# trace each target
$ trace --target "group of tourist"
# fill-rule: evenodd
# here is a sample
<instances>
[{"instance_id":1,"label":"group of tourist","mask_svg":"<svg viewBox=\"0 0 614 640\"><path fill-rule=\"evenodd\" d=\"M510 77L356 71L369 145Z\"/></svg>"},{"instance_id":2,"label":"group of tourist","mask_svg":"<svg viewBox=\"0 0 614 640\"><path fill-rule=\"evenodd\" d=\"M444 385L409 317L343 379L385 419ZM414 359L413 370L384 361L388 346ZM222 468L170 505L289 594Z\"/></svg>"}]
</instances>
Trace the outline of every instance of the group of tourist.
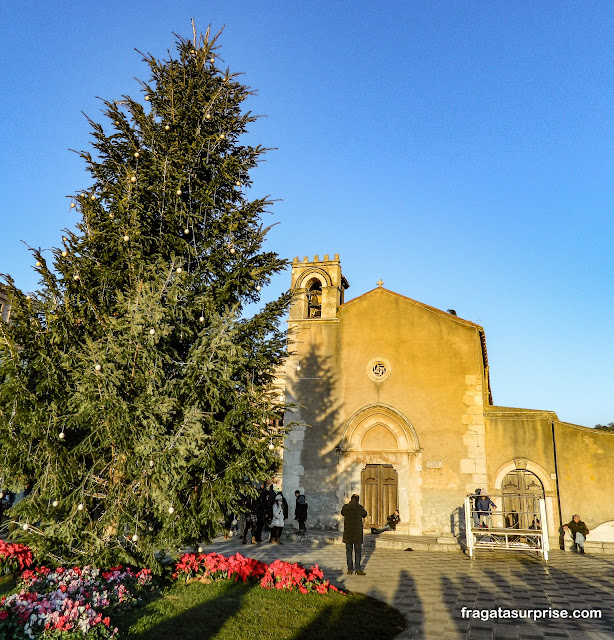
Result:
<instances>
[{"instance_id":1,"label":"group of tourist","mask_svg":"<svg viewBox=\"0 0 614 640\"><path fill-rule=\"evenodd\" d=\"M251 543L256 544L262 542L263 531L270 530L269 541L273 544L282 544L281 539L282 533L285 523L289 516L289 505L281 491L275 491L273 484L267 488L265 484L261 484L257 497L245 494L241 502L239 514L228 512L224 519L224 538L228 539L234 530L238 531L242 538L243 544ZM298 524L298 535L305 535L308 506L305 497L298 489L295 493L295 508L294 517Z\"/></svg>"}]
</instances>

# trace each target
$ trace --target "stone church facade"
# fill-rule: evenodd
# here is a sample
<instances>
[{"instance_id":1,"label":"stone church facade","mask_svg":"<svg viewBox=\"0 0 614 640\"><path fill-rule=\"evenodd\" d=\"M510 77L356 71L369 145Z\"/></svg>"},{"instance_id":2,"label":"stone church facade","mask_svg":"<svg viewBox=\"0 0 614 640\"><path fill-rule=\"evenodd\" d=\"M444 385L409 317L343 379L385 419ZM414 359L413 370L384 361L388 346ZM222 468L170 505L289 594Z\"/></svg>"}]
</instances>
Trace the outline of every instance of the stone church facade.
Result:
<instances>
[{"instance_id":1,"label":"stone church facade","mask_svg":"<svg viewBox=\"0 0 614 640\"><path fill-rule=\"evenodd\" d=\"M493 406L485 335L482 326L385 289L380 281L377 288L346 302L345 292L349 285L342 273L338 255L293 260L291 285L296 294L289 315L290 346L284 377L286 401L292 405L284 417L290 428L283 451L283 490L289 496L297 487L308 496L310 528L342 529L341 506L358 492L369 514L365 526L384 525L387 516L399 507L401 519L398 531L412 535L447 536L457 534L463 498L477 488L494 495L511 494L545 498L549 529L555 541L559 524L569 521L573 513L580 513L592 532L589 540L614 541L614 498L610 490L614 477L614 435L560 421L554 412Z\"/></svg>"}]
</instances>

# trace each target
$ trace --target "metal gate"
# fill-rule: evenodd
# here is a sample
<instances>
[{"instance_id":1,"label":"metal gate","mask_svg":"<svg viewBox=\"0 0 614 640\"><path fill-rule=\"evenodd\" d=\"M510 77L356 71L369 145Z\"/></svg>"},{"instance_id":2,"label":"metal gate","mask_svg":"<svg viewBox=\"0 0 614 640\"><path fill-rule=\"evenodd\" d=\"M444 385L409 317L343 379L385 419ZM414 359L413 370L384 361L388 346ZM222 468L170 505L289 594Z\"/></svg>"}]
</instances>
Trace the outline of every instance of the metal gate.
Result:
<instances>
[{"instance_id":1,"label":"metal gate","mask_svg":"<svg viewBox=\"0 0 614 640\"><path fill-rule=\"evenodd\" d=\"M368 514L365 523L365 527L381 527L385 525L388 517L398 508L398 474L390 464L367 464L361 475L361 501Z\"/></svg>"}]
</instances>

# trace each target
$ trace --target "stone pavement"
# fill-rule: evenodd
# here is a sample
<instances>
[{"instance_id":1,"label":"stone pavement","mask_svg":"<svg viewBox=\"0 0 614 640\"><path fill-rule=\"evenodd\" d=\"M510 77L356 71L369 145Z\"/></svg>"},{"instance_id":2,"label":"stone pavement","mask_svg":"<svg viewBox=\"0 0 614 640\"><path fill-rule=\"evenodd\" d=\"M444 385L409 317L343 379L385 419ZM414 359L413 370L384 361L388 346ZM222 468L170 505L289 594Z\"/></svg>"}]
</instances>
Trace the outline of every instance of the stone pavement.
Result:
<instances>
[{"instance_id":1,"label":"stone pavement","mask_svg":"<svg viewBox=\"0 0 614 640\"><path fill-rule=\"evenodd\" d=\"M218 537L206 549L229 555L237 552L269 562L277 558L306 565L319 564L328 579L342 589L364 593L384 601L400 610L406 616L407 626L396 640L422 639L427 640L525 640L558 639L597 640L614 639L614 557L602 554L591 556L556 550L552 552L548 564L530 554L483 551L471 559L462 553L412 552L381 548L363 548L363 563L366 576L346 575L345 546L322 541L289 539L279 546L263 542L259 545L241 544L240 538L223 539ZM578 612L583 609L601 609L601 619L493 619L485 620L462 617L462 607L483 610L525 610L530 609Z\"/></svg>"}]
</instances>

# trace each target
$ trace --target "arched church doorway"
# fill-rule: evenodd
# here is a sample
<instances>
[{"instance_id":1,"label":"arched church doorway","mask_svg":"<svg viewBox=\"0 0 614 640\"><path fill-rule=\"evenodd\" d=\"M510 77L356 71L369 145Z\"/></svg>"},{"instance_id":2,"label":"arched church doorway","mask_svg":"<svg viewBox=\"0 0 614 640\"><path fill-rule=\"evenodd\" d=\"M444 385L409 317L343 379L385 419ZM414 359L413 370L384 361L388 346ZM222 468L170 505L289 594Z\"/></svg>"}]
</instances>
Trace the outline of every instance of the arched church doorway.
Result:
<instances>
[{"instance_id":1,"label":"arched church doorway","mask_svg":"<svg viewBox=\"0 0 614 640\"><path fill-rule=\"evenodd\" d=\"M391 464L367 464L361 473L361 502L368 514L365 523L365 527L381 527L386 524L388 516L398 508L398 474Z\"/></svg>"},{"instance_id":2,"label":"arched church doorway","mask_svg":"<svg viewBox=\"0 0 614 640\"><path fill-rule=\"evenodd\" d=\"M539 517L539 499L546 497L543 485L539 478L533 473L524 469L516 469L505 474L502 484L502 510L506 521L504 526L527 529L532 525L534 519Z\"/></svg>"}]
</instances>

